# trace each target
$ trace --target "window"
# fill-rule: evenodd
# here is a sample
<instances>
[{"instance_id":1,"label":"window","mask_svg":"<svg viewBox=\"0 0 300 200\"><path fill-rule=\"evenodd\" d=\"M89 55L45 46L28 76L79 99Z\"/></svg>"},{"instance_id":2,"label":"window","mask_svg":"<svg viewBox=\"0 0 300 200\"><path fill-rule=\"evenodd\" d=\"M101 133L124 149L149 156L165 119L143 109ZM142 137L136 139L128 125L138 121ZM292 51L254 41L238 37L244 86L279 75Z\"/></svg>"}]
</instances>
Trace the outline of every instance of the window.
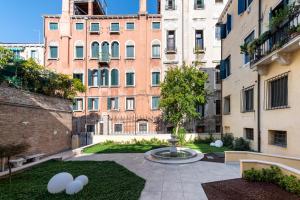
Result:
<instances>
[{"instance_id":1,"label":"window","mask_svg":"<svg viewBox=\"0 0 300 200\"><path fill-rule=\"evenodd\" d=\"M224 98L224 114L226 115L230 114L231 110L231 107L230 96L228 96Z\"/></svg>"},{"instance_id":2,"label":"window","mask_svg":"<svg viewBox=\"0 0 300 200\"><path fill-rule=\"evenodd\" d=\"M148 122L146 121L140 121L138 124L138 131L143 133L147 133L148 131Z\"/></svg>"},{"instance_id":3,"label":"window","mask_svg":"<svg viewBox=\"0 0 300 200\"><path fill-rule=\"evenodd\" d=\"M215 130L216 133L221 133L221 126L220 125L216 125Z\"/></svg>"},{"instance_id":4,"label":"window","mask_svg":"<svg viewBox=\"0 0 300 200\"><path fill-rule=\"evenodd\" d=\"M135 29L135 25L134 22L127 22L126 25L126 30L134 30Z\"/></svg>"},{"instance_id":5,"label":"window","mask_svg":"<svg viewBox=\"0 0 300 200\"><path fill-rule=\"evenodd\" d=\"M126 75L126 84L127 88L129 86L134 86L135 84L135 76L134 72L127 72Z\"/></svg>"},{"instance_id":6,"label":"window","mask_svg":"<svg viewBox=\"0 0 300 200\"><path fill-rule=\"evenodd\" d=\"M244 40L244 45L246 46L251 42L254 40L254 30L252 33L247 36ZM244 53L244 64L246 64L250 62L250 55L248 53Z\"/></svg>"},{"instance_id":7,"label":"window","mask_svg":"<svg viewBox=\"0 0 300 200\"><path fill-rule=\"evenodd\" d=\"M215 0L215 3L223 3L223 0Z\"/></svg>"},{"instance_id":8,"label":"window","mask_svg":"<svg viewBox=\"0 0 300 200\"><path fill-rule=\"evenodd\" d=\"M99 32L100 30L100 24L98 23L91 23L90 31L93 32Z\"/></svg>"},{"instance_id":9,"label":"window","mask_svg":"<svg viewBox=\"0 0 300 200\"><path fill-rule=\"evenodd\" d=\"M76 44L75 45L75 59L83 59L84 55L84 48L82 44L80 43Z\"/></svg>"},{"instance_id":10,"label":"window","mask_svg":"<svg viewBox=\"0 0 300 200\"><path fill-rule=\"evenodd\" d=\"M159 108L159 103L160 97L152 97L152 102L151 109L154 110L158 110Z\"/></svg>"},{"instance_id":11,"label":"window","mask_svg":"<svg viewBox=\"0 0 300 200\"><path fill-rule=\"evenodd\" d=\"M160 44L152 44L152 58L160 58Z\"/></svg>"},{"instance_id":12,"label":"window","mask_svg":"<svg viewBox=\"0 0 300 200\"><path fill-rule=\"evenodd\" d=\"M286 73L279 76L273 78L269 80L267 80L267 109L275 109L284 108L288 107L288 74Z\"/></svg>"},{"instance_id":13,"label":"window","mask_svg":"<svg viewBox=\"0 0 300 200\"><path fill-rule=\"evenodd\" d=\"M109 51L109 43L107 42L103 42L101 46L101 49L100 60L104 62L108 62L110 58Z\"/></svg>"},{"instance_id":14,"label":"window","mask_svg":"<svg viewBox=\"0 0 300 200\"><path fill-rule=\"evenodd\" d=\"M273 130L269 131L269 144L277 146L284 147L286 148L287 146L287 133L286 131L282 131Z\"/></svg>"},{"instance_id":15,"label":"window","mask_svg":"<svg viewBox=\"0 0 300 200\"><path fill-rule=\"evenodd\" d=\"M174 52L176 51L175 40L175 31L167 31L167 52Z\"/></svg>"},{"instance_id":16,"label":"window","mask_svg":"<svg viewBox=\"0 0 300 200\"><path fill-rule=\"evenodd\" d=\"M83 99L81 98L75 98L73 104L73 111L82 111L84 106L83 105Z\"/></svg>"},{"instance_id":17,"label":"window","mask_svg":"<svg viewBox=\"0 0 300 200\"><path fill-rule=\"evenodd\" d=\"M222 81L224 79L226 79L229 75L230 77L231 71L231 56L228 56L226 59L221 61L221 66L220 73Z\"/></svg>"},{"instance_id":18,"label":"window","mask_svg":"<svg viewBox=\"0 0 300 200\"><path fill-rule=\"evenodd\" d=\"M161 23L159 22L152 22L152 29L155 30L160 30L161 28Z\"/></svg>"},{"instance_id":19,"label":"window","mask_svg":"<svg viewBox=\"0 0 300 200\"><path fill-rule=\"evenodd\" d=\"M36 59L37 57L37 51L35 50L31 50L30 55L31 58Z\"/></svg>"},{"instance_id":20,"label":"window","mask_svg":"<svg viewBox=\"0 0 300 200\"><path fill-rule=\"evenodd\" d=\"M77 31L78 30L83 30L84 28L84 24L82 23L76 23L75 27Z\"/></svg>"},{"instance_id":21,"label":"window","mask_svg":"<svg viewBox=\"0 0 300 200\"><path fill-rule=\"evenodd\" d=\"M159 86L160 84L160 72L152 72L152 86Z\"/></svg>"},{"instance_id":22,"label":"window","mask_svg":"<svg viewBox=\"0 0 300 200\"><path fill-rule=\"evenodd\" d=\"M95 125L87 125L87 132L91 133L95 133L96 127L95 129Z\"/></svg>"},{"instance_id":23,"label":"window","mask_svg":"<svg viewBox=\"0 0 300 200\"><path fill-rule=\"evenodd\" d=\"M126 98L126 109L127 111L131 111L135 109L135 99L133 98Z\"/></svg>"},{"instance_id":24,"label":"window","mask_svg":"<svg viewBox=\"0 0 300 200\"><path fill-rule=\"evenodd\" d=\"M244 128L244 137L248 140L254 140L254 129L252 128Z\"/></svg>"},{"instance_id":25,"label":"window","mask_svg":"<svg viewBox=\"0 0 300 200\"><path fill-rule=\"evenodd\" d=\"M111 72L111 86L118 86L119 84L119 71L116 69L112 69Z\"/></svg>"},{"instance_id":26,"label":"window","mask_svg":"<svg viewBox=\"0 0 300 200\"><path fill-rule=\"evenodd\" d=\"M98 106L99 102L99 98L88 98L88 110L91 111L98 111L98 110L99 104Z\"/></svg>"},{"instance_id":27,"label":"window","mask_svg":"<svg viewBox=\"0 0 300 200\"><path fill-rule=\"evenodd\" d=\"M199 51L204 50L204 43L203 30L196 30L195 33L195 52Z\"/></svg>"},{"instance_id":28,"label":"window","mask_svg":"<svg viewBox=\"0 0 300 200\"><path fill-rule=\"evenodd\" d=\"M252 87L244 89L242 92L243 93L242 96L243 97L242 102L242 111L245 112L253 112L254 110L254 90L253 85Z\"/></svg>"},{"instance_id":29,"label":"window","mask_svg":"<svg viewBox=\"0 0 300 200\"><path fill-rule=\"evenodd\" d=\"M175 10L175 0L166 0L166 8L164 9L169 10Z\"/></svg>"},{"instance_id":30,"label":"window","mask_svg":"<svg viewBox=\"0 0 300 200\"><path fill-rule=\"evenodd\" d=\"M238 14L240 14L244 12L249 7L253 0L238 0Z\"/></svg>"},{"instance_id":31,"label":"window","mask_svg":"<svg viewBox=\"0 0 300 200\"><path fill-rule=\"evenodd\" d=\"M120 24L118 23L111 23L110 31L113 32L119 32L120 30Z\"/></svg>"},{"instance_id":32,"label":"window","mask_svg":"<svg viewBox=\"0 0 300 200\"><path fill-rule=\"evenodd\" d=\"M92 56L90 56L94 59L98 59L99 57L99 51L100 53L99 47L99 43L97 42L93 42L91 46L91 50Z\"/></svg>"},{"instance_id":33,"label":"window","mask_svg":"<svg viewBox=\"0 0 300 200\"><path fill-rule=\"evenodd\" d=\"M227 14L226 29L226 33L227 35L231 32L232 28L232 15L228 14Z\"/></svg>"},{"instance_id":34,"label":"window","mask_svg":"<svg viewBox=\"0 0 300 200\"><path fill-rule=\"evenodd\" d=\"M204 7L204 0L193 0L195 1L194 4L194 9L203 9Z\"/></svg>"},{"instance_id":35,"label":"window","mask_svg":"<svg viewBox=\"0 0 300 200\"><path fill-rule=\"evenodd\" d=\"M221 100L217 100L215 101L216 107L216 115L220 115L221 113Z\"/></svg>"},{"instance_id":36,"label":"window","mask_svg":"<svg viewBox=\"0 0 300 200\"><path fill-rule=\"evenodd\" d=\"M123 124L114 124L114 132L117 133L122 133L123 131Z\"/></svg>"},{"instance_id":37,"label":"window","mask_svg":"<svg viewBox=\"0 0 300 200\"><path fill-rule=\"evenodd\" d=\"M101 69L100 72L100 86L108 86L109 84L109 70L105 68L106 69Z\"/></svg>"},{"instance_id":38,"label":"window","mask_svg":"<svg viewBox=\"0 0 300 200\"><path fill-rule=\"evenodd\" d=\"M112 98L108 98L107 101L107 110L118 110L119 108L119 98L117 97L110 97Z\"/></svg>"},{"instance_id":39,"label":"window","mask_svg":"<svg viewBox=\"0 0 300 200\"><path fill-rule=\"evenodd\" d=\"M49 25L49 29L52 30L58 30L58 23L54 22L50 22Z\"/></svg>"},{"instance_id":40,"label":"window","mask_svg":"<svg viewBox=\"0 0 300 200\"><path fill-rule=\"evenodd\" d=\"M119 58L119 43L117 42L113 42L111 46L111 52L112 58Z\"/></svg>"},{"instance_id":41,"label":"window","mask_svg":"<svg viewBox=\"0 0 300 200\"><path fill-rule=\"evenodd\" d=\"M215 70L215 84L221 84L220 69L219 70L220 66L217 66Z\"/></svg>"},{"instance_id":42,"label":"window","mask_svg":"<svg viewBox=\"0 0 300 200\"><path fill-rule=\"evenodd\" d=\"M49 47L50 49L50 56L49 54L50 59L58 59L58 46L51 46Z\"/></svg>"},{"instance_id":43,"label":"window","mask_svg":"<svg viewBox=\"0 0 300 200\"><path fill-rule=\"evenodd\" d=\"M95 69L96 70L88 70L88 86L92 87L96 87L98 86L99 70Z\"/></svg>"},{"instance_id":44,"label":"window","mask_svg":"<svg viewBox=\"0 0 300 200\"><path fill-rule=\"evenodd\" d=\"M126 58L129 59L134 59L135 55L135 48L133 44L127 44L126 47Z\"/></svg>"},{"instance_id":45,"label":"window","mask_svg":"<svg viewBox=\"0 0 300 200\"><path fill-rule=\"evenodd\" d=\"M200 104L196 106L196 112L199 113L200 117L205 117L205 105L201 104Z\"/></svg>"},{"instance_id":46,"label":"window","mask_svg":"<svg viewBox=\"0 0 300 200\"><path fill-rule=\"evenodd\" d=\"M83 83L84 83L83 78L83 74L81 73L73 73L73 79L78 79Z\"/></svg>"}]
</instances>

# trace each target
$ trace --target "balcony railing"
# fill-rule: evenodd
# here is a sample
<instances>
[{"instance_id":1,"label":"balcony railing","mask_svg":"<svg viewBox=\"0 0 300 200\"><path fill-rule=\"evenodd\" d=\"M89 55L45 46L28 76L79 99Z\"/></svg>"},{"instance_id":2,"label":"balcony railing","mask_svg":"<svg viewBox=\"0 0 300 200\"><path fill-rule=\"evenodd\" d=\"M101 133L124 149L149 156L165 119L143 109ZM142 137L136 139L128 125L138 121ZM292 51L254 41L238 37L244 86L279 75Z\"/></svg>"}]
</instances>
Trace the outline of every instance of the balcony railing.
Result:
<instances>
[{"instance_id":1,"label":"balcony railing","mask_svg":"<svg viewBox=\"0 0 300 200\"><path fill-rule=\"evenodd\" d=\"M177 53L177 48L174 46L167 46L166 50L165 48L165 53L172 54Z\"/></svg>"},{"instance_id":2,"label":"balcony railing","mask_svg":"<svg viewBox=\"0 0 300 200\"><path fill-rule=\"evenodd\" d=\"M106 63L106 64L110 62L111 58L110 54L106 52L100 52L99 57L99 63Z\"/></svg>"},{"instance_id":3,"label":"balcony railing","mask_svg":"<svg viewBox=\"0 0 300 200\"><path fill-rule=\"evenodd\" d=\"M174 2L173 4L168 4L165 6L165 10L176 10L176 6Z\"/></svg>"},{"instance_id":4,"label":"balcony railing","mask_svg":"<svg viewBox=\"0 0 300 200\"><path fill-rule=\"evenodd\" d=\"M299 10L298 12L288 18L289 19L275 30L265 32L257 41L258 44L254 46L253 52L250 52L250 55L251 65L253 65L260 61L262 59L270 54L274 51L282 47L286 44L288 43L300 34L300 21Z\"/></svg>"}]
</instances>

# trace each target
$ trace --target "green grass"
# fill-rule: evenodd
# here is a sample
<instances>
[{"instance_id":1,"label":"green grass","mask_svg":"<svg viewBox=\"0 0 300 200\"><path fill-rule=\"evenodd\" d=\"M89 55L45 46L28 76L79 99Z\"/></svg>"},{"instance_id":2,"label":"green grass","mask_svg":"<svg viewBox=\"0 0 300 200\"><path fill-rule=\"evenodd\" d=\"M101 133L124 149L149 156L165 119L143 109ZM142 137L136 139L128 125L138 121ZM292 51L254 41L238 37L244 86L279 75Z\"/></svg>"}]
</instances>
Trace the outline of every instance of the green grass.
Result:
<instances>
[{"instance_id":1,"label":"green grass","mask_svg":"<svg viewBox=\"0 0 300 200\"><path fill-rule=\"evenodd\" d=\"M150 150L162 147L165 147L165 145L155 144L127 144L107 143L101 143L103 144L98 144L88 147L84 149L84 153L95 153L99 154L104 153L144 153ZM223 152L231 149L224 147L221 148L213 147L212 148L209 144L201 143L190 143L185 145L185 147L200 151L203 153Z\"/></svg>"},{"instance_id":2,"label":"green grass","mask_svg":"<svg viewBox=\"0 0 300 200\"><path fill-rule=\"evenodd\" d=\"M145 184L145 180L137 176L123 167L113 162L106 161L102 162L88 161L72 161L68 162L56 161L49 161L22 172L13 176L11 186L8 179L0 179L0 200L12 200L16 199L25 200L46 200L55 199L59 200L64 199L72 199L81 200L85 199L90 200L138 200ZM69 196L64 193L56 194L55 195L47 193L47 184L51 177L60 172L68 172L72 174L74 178L79 175L85 175L89 177L89 182L81 192L73 196Z\"/></svg>"}]
</instances>

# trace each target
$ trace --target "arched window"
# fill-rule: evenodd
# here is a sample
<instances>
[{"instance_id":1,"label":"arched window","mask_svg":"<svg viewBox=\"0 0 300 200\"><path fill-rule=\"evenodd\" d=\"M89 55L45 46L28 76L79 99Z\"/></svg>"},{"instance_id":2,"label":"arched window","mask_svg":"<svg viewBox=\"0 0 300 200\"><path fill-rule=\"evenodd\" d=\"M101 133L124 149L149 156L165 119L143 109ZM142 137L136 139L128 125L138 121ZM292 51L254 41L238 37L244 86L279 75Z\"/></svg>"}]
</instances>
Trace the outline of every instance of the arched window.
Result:
<instances>
[{"instance_id":1,"label":"arched window","mask_svg":"<svg viewBox=\"0 0 300 200\"><path fill-rule=\"evenodd\" d=\"M126 44L126 59L134 59L135 57L135 45L133 41L127 41Z\"/></svg>"},{"instance_id":2,"label":"arched window","mask_svg":"<svg viewBox=\"0 0 300 200\"><path fill-rule=\"evenodd\" d=\"M109 84L109 73L108 69L104 68L105 69L101 69L100 78L100 86L108 86Z\"/></svg>"},{"instance_id":3,"label":"arched window","mask_svg":"<svg viewBox=\"0 0 300 200\"><path fill-rule=\"evenodd\" d=\"M160 58L161 54L160 56L161 48L160 41L156 40L152 42L152 58Z\"/></svg>"},{"instance_id":4,"label":"arched window","mask_svg":"<svg viewBox=\"0 0 300 200\"><path fill-rule=\"evenodd\" d=\"M82 41L78 41L76 42L75 43L75 59L83 59L84 57L84 43Z\"/></svg>"},{"instance_id":5,"label":"arched window","mask_svg":"<svg viewBox=\"0 0 300 200\"><path fill-rule=\"evenodd\" d=\"M111 45L111 50L112 58L119 58L119 43L117 42L113 42Z\"/></svg>"},{"instance_id":6,"label":"arched window","mask_svg":"<svg viewBox=\"0 0 300 200\"><path fill-rule=\"evenodd\" d=\"M112 69L111 72L111 86L118 86L119 84L119 71L116 69Z\"/></svg>"},{"instance_id":7,"label":"arched window","mask_svg":"<svg viewBox=\"0 0 300 200\"><path fill-rule=\"evenodd\" d=\"M92 56L90 57L95 58L99 58L99 49L100 51L99 47L99 43L97 42L93 42L91 46L91 52Z\"/></svg>"},{"instance_id":8,"label":"arched window","mask_svg":"<svg viewBox=\"0 0 300 200\"><path fill-rule=\"evenodd\" d=\"M109 43L107 42L103 42L101 46L101 60L104 61L109 61Z\"/></svg>"}]
</instances>

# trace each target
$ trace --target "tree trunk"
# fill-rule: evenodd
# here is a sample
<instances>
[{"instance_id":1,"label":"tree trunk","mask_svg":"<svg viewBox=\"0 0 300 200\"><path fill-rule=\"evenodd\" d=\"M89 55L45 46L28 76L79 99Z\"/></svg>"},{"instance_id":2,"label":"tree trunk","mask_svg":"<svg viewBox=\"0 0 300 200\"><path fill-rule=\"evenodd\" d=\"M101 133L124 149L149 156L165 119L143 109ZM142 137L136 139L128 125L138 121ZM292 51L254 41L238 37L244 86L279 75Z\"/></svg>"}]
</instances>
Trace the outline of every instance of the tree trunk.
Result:
<instances>
[{"instance_id":1,"label":"tree trunk","mask_svg":"<svg viewBox=\"0 0 300 200\"><path fill-rule=\"evenodd\" d=\"M178 136L178 132L180 127L180 123L179 121L176 125L175 135Z\"/></svg>"}]
</instances>

